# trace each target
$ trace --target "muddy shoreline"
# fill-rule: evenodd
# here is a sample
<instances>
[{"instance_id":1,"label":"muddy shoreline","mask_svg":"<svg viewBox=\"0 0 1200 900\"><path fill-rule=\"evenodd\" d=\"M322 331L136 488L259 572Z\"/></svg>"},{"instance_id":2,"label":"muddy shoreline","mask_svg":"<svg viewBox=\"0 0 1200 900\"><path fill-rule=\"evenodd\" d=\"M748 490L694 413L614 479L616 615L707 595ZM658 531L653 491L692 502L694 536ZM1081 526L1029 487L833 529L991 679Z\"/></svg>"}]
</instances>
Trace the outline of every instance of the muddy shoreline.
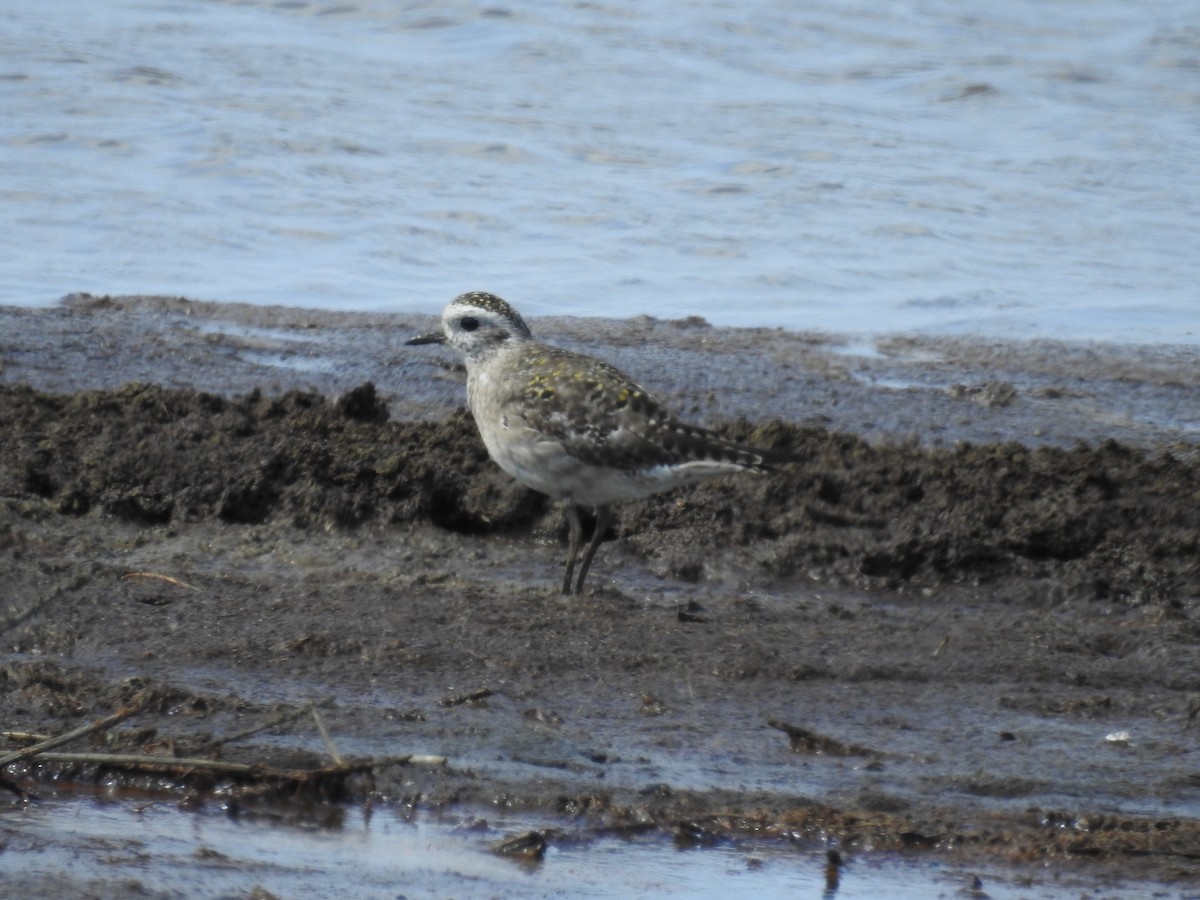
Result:
<instances>
[{"instance_id":1,"label":"muddy shoreline","mask_svg":"<svg viewBox=\"0 0 1200 900\"><path fill-rule=\"evenodd\" d=\"M838 846L849 853L897 851L1061 865L1177 886L1200 876L1200 417L1196 351L895 338L864 347L829 336L715 330L701 322L533 323L546 337L617 361L689 417L743 440L804 453L808 461L763 479L728 480L622 506L584 598L558 597L563 533L558 511L496 470L462 409L461 376L449 358L400 347L430 319L212 305L178 299L77 297L55 310L0 309L0 559L4 569L0 730L54 734L113 711L143 689L156 699L146 712L104 737L106 748L200 753L214 738L315 702L343 755L445 754L446 768L389 767L348 783L338 801L418 808L523 809L554 817L571 835L626 829L701 843L741 835ZM279 729L222 752L228 758L270 762L323 753L311 732ZM92 766L12 766L5 775L35 794L114 775ZM206 803L215 785L184 782L177 789ZM809 731L814 739L789 739L780 723Z\"/></svg>"}]
</instances>

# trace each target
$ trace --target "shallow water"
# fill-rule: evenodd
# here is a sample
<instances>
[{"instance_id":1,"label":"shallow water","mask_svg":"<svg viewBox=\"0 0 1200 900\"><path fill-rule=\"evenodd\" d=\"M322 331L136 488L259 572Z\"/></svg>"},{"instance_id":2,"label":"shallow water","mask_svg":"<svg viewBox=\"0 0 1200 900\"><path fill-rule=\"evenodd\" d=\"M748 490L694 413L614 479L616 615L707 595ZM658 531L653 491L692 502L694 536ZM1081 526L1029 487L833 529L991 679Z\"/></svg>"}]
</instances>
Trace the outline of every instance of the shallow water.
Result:
<instances>
[{"instance_id":1,"label":"shallow water","mask_svg":"<svg viewBox=\"0 0 1200 900\"><path fill-rule=\"evenodd\" d=\"M703 316L716 323L849 332L962 332L1157 343L1198 341L1200 206L1200 21L1187 0L1140 4L1130 0L873 3L638 4L305 2L63 1L51 5L17 4L0 11L0 146L5 168L0 218L7 246L0 268L0 303L45 305L69 292L182 294L203 299L354 309L435 310L460 290L486 288L505 294L527 314Z\"/></svg>"},{"instance_id":2,"label":"shallow water","mask_svg":"<svg viewBox=\"0 0 1200 900\"><path fill-rule=\"evenodd\" d=\"M546 896L627 897L836 897L843 900L967 895L976 877L991 898L1078 898L1080 890L1102 884L1105 898L1137 897L1136 888L1078 879L1071 873L986 864L970 870L923 856L878 855L845 859L835 887L826 881L824 849L774 843L724 842L708 847L679 847L660 838L585 837L564 833L552 835L543 862L530 863L499 856L491 849L505 838L540 826L538 822L485 811L479 816L418 813L403 818L386 809L364 818L360 809L313 811L277 809L255 815L229 816L216 806L191 812L155 798L101 799L76 795L0 812L0 831L7 845L0 855L0 875L9 886L31 897L81 890L91 897L132 896L210 898L248 895L255 887L289 898L352 896L360 898Z\"/></svg>"}]
</instances>

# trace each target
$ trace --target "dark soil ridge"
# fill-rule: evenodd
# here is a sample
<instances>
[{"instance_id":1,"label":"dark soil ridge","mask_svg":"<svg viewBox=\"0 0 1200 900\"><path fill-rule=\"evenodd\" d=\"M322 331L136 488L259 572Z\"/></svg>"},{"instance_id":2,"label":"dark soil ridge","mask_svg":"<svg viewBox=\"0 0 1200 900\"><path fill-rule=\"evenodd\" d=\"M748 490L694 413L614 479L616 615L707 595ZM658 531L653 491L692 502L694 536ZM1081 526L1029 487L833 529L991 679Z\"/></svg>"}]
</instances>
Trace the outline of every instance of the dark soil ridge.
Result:
<instances>
[{"instance_id":1,"label":"dark soil ridge","mask_svg":"<svg viewBox=\"0 0 1200 900\"><path fill-rule=\"evenodd\" d=\"M1174 606L1200 594L1200 463L1193 454L1146 451L1108 440L1097 446L1027 448L1016 443L932 447L875 443L819 427L742 421L717 425L716 431L737 440L800 454L807 460L766 477L731 479L621 506L616 535L661 573L687 581L704 580L719 559L751 560L755 577L810 579L859 587L901 590L916 586L988 582L1009 576L1046 582L1047 600L1078 599ZM387 405L369 382L333 400L304 391L232 397L145 384L71 394L46 393L24 385L0 385L0 495L23 510L111 517L146 526L210 519L247 524L279 520L301 529L350 529L370 523L394 526L428 523L463 534L557 528L558 512L546 499L515 484L490 462L468 414L461 410L438 422L388 420Z\"/></svg>"}]
</instances>

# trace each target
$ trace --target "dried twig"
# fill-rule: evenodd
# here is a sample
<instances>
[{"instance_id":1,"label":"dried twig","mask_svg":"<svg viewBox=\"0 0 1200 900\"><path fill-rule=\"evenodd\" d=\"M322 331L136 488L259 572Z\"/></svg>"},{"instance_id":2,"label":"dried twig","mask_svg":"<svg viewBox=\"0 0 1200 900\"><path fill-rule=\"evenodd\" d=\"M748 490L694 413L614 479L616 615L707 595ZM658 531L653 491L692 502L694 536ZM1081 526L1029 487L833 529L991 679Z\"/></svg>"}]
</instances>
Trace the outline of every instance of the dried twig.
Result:
<instances>
[{"instance_id":1,"label":"dried twig","mask_svg":"<svg viewBox=\"0 0 1200 900\"><path fill-rule=\"evenodd\" d=\"M324 776L352 773L390 765L411 765L435 767L445 765L448 759L440 756L406 755L340 763L334 766L314 769L278 769L258 763L241 763L199 758L152 756L133 754L73 753L45 752L38 755L41 760L48 762L109 765L117 767L147 770L205 770L234 775L250 775L265 778L278 778L301 781Z\"/></svg>"},{"instance_id":2,"label":"dried twig","mask_svg":"<svg viewBox=\"0 0 1200 900\"><path fill-rule=\"evenodd\" d=\"M0 739L25 743L26 742L38 742L50 739L49 735L35 733L15 731L4 731L0 733Z\"/></svg>"},{"instance_id":3,"label":"dried twig","mask_svg":"<svg viewBox=\"0 0 1200 900\"><path fill-rule=\"evenodd\" d=\"M880 753L874 749L845 742L820 734L816 732L775 719L768 719L767 726L782 731L788 735L793 752L815 754L840 757L853 756L878 757Z\"/></svg>"},{"instance_id":4,"label":"dried twig","mask_svg":"<svg viewBox=\"0 0 1200 900\"><path fill-rule=\"evenodd\" d=\"M50 738L25 748L0 755L0 768L22 760L41 755L46 751L69 744L97 732L109 729L139 712L149 701L150 697L148 693L140 692L130 705L105 718L93 722L57 737Z\"/></svg>"},{"instance_id":5,"label":"dried twig","mask_svg":"<svg viewBox=\"0 0 1200 900\"><path fill-rule=\"evenodd\" d=\"M228 736L214 739L205 744L205 748L214 749L259 733L300 718L308 714L308 708L297 710L291 710L281 714L268 721Z\"/></svg>"},{"instance_id":6,"label":"dried twig","mask_svg":"<svg viewBox=\"0 0 1200 900\"><path fill-rule=\"evenodd\" d=\"M314 704L310 704L308 708L325 744L327 750L335 765L339 766L342 765L343 761L322 718L319 713Z\"/></svg>"},{"instance_id":7,"label":"dried twig","mask_svg":"<svg viewBox=\"0 0 1200 900\"><path fill-rule=\"evenodd\" d=\"M314 706L284 714L266 723L208 744L215 747L311 713L334 762L332 766L314 769L279 769L260 763L240 763L202 758L80 752L51 752L57 748L110 728L141 711L149 702L151 695L144 690L136 696L130 705L105 718L97 720L60 736L45 739L25 748L0 755L0 768L24 760L36 757L45 762L105 765L136 770L182 772L201 770L266 779L306 782L363 772L390 765L406 765L436 767L447 765L447 757L412 754L347 762L338 753L331 736ZM13 739L40 737L19 732L0 732ZM0 786L17 789L1 779Z\"/></svg>"},{"instance_id":8,"label":"dried twig","mask_svg":"<svg viewBox=\"0 0 1200 900\"><path fill-rule=\"evenodd\" d=\"M143 578L160 580L190 590L199 590L199 588L172 576L150 572L131 572L121 576L122 581L135 578Z\"/></svg>"},{"instance_id":9,"label":"dried twig","mask_svg":"<svg viewBox=\"0 0 1200 900\"><path fill-rule=\"evenodd\" d=\"M480 702L493 695L493 691L487 688L483 688L466 694L452 694L442 698L438 704L444 707L452 707L468 703L474 704Z\"/></svg>"},{"instance_id":10,"label":"dried twig","mask_svg":"<svg viewBox=\"0 0 1200 900\"><path fill-rule=\"evenodd\" d=\"M304 770L277 769L259 764L240 763L200 758L174 757L137 754L124 754L49 752L38 755L40 760L48 762L107 765L116 767L146 770L206 770L232 774L248 774L266 777L280 777L299 780L309 776L312 772Z\"/></svg>"}]
</instances>

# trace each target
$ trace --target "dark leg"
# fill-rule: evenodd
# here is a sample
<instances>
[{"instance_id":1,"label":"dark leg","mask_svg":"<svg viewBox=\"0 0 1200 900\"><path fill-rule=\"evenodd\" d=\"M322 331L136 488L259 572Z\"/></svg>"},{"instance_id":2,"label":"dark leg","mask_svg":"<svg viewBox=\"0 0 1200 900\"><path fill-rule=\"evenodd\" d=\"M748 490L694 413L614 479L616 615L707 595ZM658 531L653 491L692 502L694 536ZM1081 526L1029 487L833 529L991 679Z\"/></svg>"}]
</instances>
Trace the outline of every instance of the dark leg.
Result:
<instances>
[{"instance_id":1,"label":"dark leg","mask_svg":"<svg viewBox=\"0 0 1200 900\"><path fill-rule=\"evenodd\" d=\"M569 527L569 546L566 564L566 570L561 593L568 596L572 591L572 576L582 534L582 527L578 509L572 501L568 499L564 503L564 511ZM583 570L586 571L586 562Z\"/></svg>"},{"instance_id":2,"label":"dark leg","mask_svg":"<svg viewBox=\"0 0 1200 900\"><path fill-rule=\"evenodd\" d=\"M596 517L594 533L584 555L575 589L575 594L581 594L586 576L593 558L608 528L611 519L609 508L605 506L597 506L596 511Z\"/></svg>"}]
</instances>

